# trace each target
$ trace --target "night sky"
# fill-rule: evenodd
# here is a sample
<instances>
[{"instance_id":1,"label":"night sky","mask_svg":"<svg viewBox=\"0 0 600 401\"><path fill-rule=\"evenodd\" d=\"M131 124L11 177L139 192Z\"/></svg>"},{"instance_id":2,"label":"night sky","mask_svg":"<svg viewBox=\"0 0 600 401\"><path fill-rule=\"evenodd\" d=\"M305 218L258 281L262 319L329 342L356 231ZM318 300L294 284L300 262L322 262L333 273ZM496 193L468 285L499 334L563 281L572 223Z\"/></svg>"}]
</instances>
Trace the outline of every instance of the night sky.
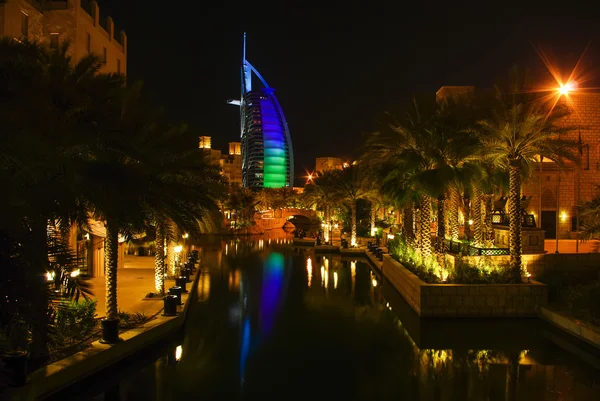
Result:
<instances>
[{"instance_id":1,"label":"night sky","mask_svg":"<svg viewBox=\"0 0 600 401\"><path fill-rule=\"evenodd\" d=\"M274 88L287 118L293 142L297 177L314 168L315 156L333 156L351 159L359 154L364 134L375 129L378 118L386 111L395 113L415 94L434 93L443 85L472 85L487 87L506 81L510 67L516 64L538 80L548 82L549 76L535 49L540 47L566 76L591 40L579 71L600 79L600 24L595 20L598 10L563 2L560 9L551 2L539 7L502 9L503 2L482 2L458 7L455 2L429 2L374 1L351 7L354 2L304 2L285 1L279 6L260 1L243 3L234 1L210 2L147 2L100 0L101 14L113 16L117 29L124 29L128 36L128 76L130 80L142 78L175 119L189 123L198 134L213 136L213 147L226 150L228 141L239 141L239 108L226 104L226 99L239 98L242 32L248 33L247 58ZM591 80L587 85L599 85Z\"/></svg>"}]
</instances>

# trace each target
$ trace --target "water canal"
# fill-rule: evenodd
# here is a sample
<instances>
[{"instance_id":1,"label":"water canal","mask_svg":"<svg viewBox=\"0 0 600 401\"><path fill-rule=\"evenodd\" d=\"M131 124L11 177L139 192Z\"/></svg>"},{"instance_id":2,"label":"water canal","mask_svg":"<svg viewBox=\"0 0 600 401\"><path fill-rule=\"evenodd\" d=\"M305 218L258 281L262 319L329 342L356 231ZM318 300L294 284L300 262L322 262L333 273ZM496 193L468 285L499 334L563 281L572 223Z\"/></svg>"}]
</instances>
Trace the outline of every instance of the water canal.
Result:
<instances>
[{"instance_id":1,"label":"water canal","mask_svg":"<svg viewBox=\"0 0 600 401\"><path fill-rule=\"evenodd\" d=\"M470 320L421 320L411 311L396 292L370 268L366 260L337 255L318 255L310 248L294 248L288 235L281 233L257 239L208 238L200 245L203 265L184 330L180 338L156 346L133 361L55 395L52 399L97 400L272 400L306 399L373 400L520 400L535 401L600 400L600 358L566 339L547 325L535 319L474 321Z\"/></svg>"}]
</instances>

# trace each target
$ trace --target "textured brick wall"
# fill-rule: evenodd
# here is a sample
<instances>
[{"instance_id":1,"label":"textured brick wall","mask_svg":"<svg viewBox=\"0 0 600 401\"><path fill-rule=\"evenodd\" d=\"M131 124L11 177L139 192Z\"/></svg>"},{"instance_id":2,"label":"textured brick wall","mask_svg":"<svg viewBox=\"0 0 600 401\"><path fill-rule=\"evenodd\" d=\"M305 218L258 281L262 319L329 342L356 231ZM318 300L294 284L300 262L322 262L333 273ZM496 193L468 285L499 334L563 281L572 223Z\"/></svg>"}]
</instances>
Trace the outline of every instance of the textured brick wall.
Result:
<instances>
[{"instance_id":1,"label":"textured brick wall","mask_svg":"<svg viewBox=\"0 0 600 401\"><path fill-rule=\"evenodd\" d=\"M532 198L528 209L530 213L534 213L539 222L540 211L540 190L550 196L541 197L543 203L541 210L557 210L551 199L552 196L555 202L558 187L559 210L557 214L565 217L559 220L559 238L569 238L569 232L571 228L571 217L575 216L575 207L578 203L578 188L580 193L579 198L581 203L590 200L599 193L597 188L600 183L600 94L594 93L579 93L575 92L569 96L568 100L563 99L560 101L567 101L573 113L563 122L571 126L580 126L580 129L565 135L565 137L578 140L580 134L583 147L583 158L579 178L577 169L572 166L565 171L561 171L559 183L557 169L549 163L544 163L542 172L537 171L534 177L524 185L523 194Z\"/></svg>"}]
</instances>

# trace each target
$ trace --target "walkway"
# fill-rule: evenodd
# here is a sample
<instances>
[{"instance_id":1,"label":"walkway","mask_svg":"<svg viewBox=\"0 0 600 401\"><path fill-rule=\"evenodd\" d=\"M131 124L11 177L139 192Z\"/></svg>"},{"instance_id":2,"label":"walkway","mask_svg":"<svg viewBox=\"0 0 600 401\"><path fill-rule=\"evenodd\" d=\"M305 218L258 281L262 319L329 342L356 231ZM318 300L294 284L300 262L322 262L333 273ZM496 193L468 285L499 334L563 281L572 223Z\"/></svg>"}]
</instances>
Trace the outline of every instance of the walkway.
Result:
<instances>
[{"instance_id":1,"label":"walkway","mask_svg":"<svg viewBox=\"0 0 600 401\"><path fill-rule=\"evenodd\" d=\"M141 313L151 316L162 310L163 306L162 298L144 300L146 295L154 291L154 257L125 255L124 268L118 270L117 277L118 277L117 298L119 310L129 313ZM97 317L104 317L106 300L104 277L89 279L92 288L93 297L97 300ZM165 290L175 285L174 280L165 280Z\"/></svg>"}]
</instances>

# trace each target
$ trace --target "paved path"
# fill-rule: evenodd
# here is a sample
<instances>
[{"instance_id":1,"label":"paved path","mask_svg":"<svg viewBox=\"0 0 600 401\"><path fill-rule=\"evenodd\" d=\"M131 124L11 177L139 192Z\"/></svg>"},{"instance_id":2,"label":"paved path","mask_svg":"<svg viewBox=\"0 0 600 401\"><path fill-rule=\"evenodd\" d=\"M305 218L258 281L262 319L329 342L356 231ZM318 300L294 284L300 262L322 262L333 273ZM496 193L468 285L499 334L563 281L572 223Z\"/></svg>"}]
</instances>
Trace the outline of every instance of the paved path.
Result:
<instances>
[{"instance_id":1,"label":"paved path","mask_svg":"<svg viewBox=\"0 0 600 401\"><path fill-rule=\"evenodd\" d=\"M143 256L125 255L124 268L118 270L117 277L118 277L117 298L119 310L130 313L143 313L151 316L161 311L163 307L163 303L162 299L152 300L144 300L146 295L154 291L154 257L150 256ZM94 297L97 301L97 317L105 317L105 282L104 277L90 279L92 290ZM175 285L174 280L166 280L165 285L165 290Z\"/></svg>"}]
</instances>

